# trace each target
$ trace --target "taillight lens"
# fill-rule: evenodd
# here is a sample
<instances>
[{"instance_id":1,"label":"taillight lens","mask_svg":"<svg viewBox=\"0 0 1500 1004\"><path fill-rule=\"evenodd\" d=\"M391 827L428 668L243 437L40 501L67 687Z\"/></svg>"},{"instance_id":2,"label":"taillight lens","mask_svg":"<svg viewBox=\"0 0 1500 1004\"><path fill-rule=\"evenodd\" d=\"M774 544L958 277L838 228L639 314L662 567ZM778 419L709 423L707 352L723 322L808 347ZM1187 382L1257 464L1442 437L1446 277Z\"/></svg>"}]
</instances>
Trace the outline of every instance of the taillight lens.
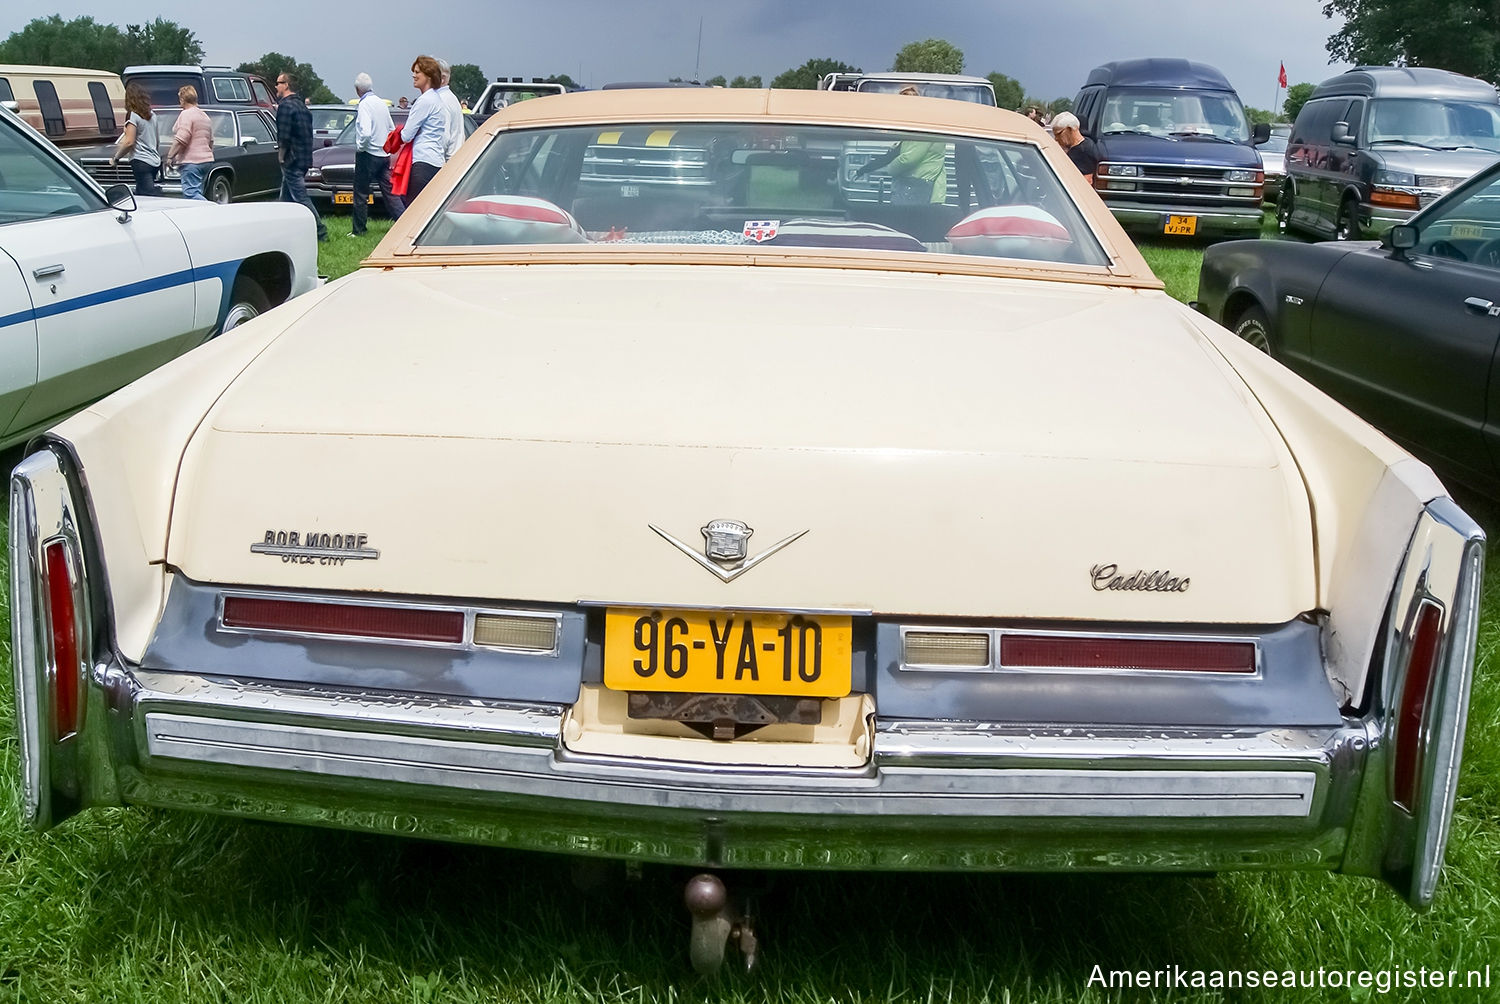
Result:
<instances>
[{"instance_id":1,"label":"taillight lens","mask_svg":"<svg viewBox=\"0 0 1500 1004\"><path fill-rule=\"evenodd\" d=\"M224 598L223 623L226 627L367 638L460 644L464 641L465 614L461 611L269 599L257 597L230 596Z\"/></svg>"},{"instance_id":2,"label":"taillight lens","mask_svg":"<svg viewBox=\"0 0 1500 1004\"><path fill-rule=\"evenodd\" d=\"M81 613L78 609L68 557L68 544L62 540L54 540L44 546L52 662L52 697L54 738L60 740L75 734L80 727L83 664L79 633Z\"/></svg>"},{"instance_id":3,"label":"taillight lens","mask_svg":"<svg viewBox=\"0 0 1500 1004\"><path fill-rule=\"evenodd\" d=\"M1409 812L1413 811L1417 801L1426 738L1424 733L1425 715L1433 677L1439 658L1442 642L1442 606L1425 599L1420 605L1413 621L1410 653L1397 710L1395 737L1393 796L1396 803Z\"/></svg>"},{"instance_id":4,"label":"taillight lens","mask_svg":"<svg viewBox=\"0 0 1500 1004\"><path fill-rule=\"evenodd\" d=\"M1376 188L1371 191L1370 200L1372 204L1415 210L1420 207L1419 197L1413 193Z\"/></svg>"},{"instance_id":5,"label":"taillight lens","mask_svg":"<svg viewBox=\"0 0 1500 1004\"><path fill-rule=\"evenodd\" d=\"M1256 668L1256 645L1252 642L1005 634L1001 641L1001 664L1007 667L1044 669L1159 670L1217 673L1253 673Z\"/></svg>"}]
</instances>

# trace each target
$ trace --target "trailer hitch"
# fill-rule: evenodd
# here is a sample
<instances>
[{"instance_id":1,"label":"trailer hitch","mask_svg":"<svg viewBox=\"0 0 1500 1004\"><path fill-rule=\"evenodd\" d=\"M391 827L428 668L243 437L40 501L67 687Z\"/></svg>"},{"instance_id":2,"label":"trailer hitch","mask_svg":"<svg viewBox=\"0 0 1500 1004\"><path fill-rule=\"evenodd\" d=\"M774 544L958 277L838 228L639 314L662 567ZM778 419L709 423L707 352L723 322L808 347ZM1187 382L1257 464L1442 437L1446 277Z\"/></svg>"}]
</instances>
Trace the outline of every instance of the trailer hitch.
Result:
<instances>
[{"instance_id":1,"label":"trailer hitch","mask_svg":"<svg viewBox=\"0 0 1500 1004\"><path fill-rule=\"evenodd\" d=\"M722 968L728 948L732 945L737 949L745 972L752 970L756 964L758 947L750 917L733 906L723 882L715 875L704 873L695 876L687 883L684 894L685 904L692 916L689 951L693 969L702 976L716 975Z\"/></svg>"}]
</instances>

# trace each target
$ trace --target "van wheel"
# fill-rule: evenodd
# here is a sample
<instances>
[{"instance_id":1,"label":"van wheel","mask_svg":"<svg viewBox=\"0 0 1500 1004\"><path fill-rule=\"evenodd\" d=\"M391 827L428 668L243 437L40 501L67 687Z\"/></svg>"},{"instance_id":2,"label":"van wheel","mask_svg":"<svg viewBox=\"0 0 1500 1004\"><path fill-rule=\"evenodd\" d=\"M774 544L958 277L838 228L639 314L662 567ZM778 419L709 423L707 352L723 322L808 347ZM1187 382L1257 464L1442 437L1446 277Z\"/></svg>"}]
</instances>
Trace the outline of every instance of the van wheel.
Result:
<instances>
[{"instance_id":1,"label":"van wheel","mask_svg":"<svg viewBox=\"0 0 1500 1004\"><path fill-rule=\"evenodd\" d=\"M1262 308L1257 305L1251 305L1240 314L1233 329L1240 338L1269 356L1275 357L1268 320Z\"/></svg>"},{"instance_id":2,"label":"van wheel","mask_svg":"<svg viewBox=\"0 0 1500 1004\"><path fill-rule=\"evenodd\" d=\"M1277 213L1276 218L1277 228L1280 233L1287 233L1290 227L1290 222L1294 209L1294 198L1288 181L1284 181L1282 190L1279 195L1277 206Z\"/></svg>"},{"instance_id":3,"label":"van wheel","mask_svg":"<svg viewBox=\"0 0 1500 1004\"><path fill-rule=\"evenodd\" d=\"M1358 222L1356 205L1352 199L1347 199L1341 204L1335 225L1334 239L1343 241L1360 239L1360 230Z\"/></svg>"},{"instance_id":4,"label":"van wheel","mask_svg":"<svg viewBox=\"0 0 1500 1004\"><path fill-rule=\"evenodd\" d=\"M206 192L207 199L221 205L226 205L230 203L232 196L232 185L228 176L223 171L213 175L208 182Z\"/></svg>"},{"instance_id":5,"label":"van wheel","mask_svg":"<svg viewBox=\"0 0 1500 1004\"><path fill-rule=\"evenodd\" d=\"M235 279L230 298L230 304L218 334L229 331L269 310L271 306L269 298L262 286L255 279L241 274Z\"/></svg>"}]
</instances>

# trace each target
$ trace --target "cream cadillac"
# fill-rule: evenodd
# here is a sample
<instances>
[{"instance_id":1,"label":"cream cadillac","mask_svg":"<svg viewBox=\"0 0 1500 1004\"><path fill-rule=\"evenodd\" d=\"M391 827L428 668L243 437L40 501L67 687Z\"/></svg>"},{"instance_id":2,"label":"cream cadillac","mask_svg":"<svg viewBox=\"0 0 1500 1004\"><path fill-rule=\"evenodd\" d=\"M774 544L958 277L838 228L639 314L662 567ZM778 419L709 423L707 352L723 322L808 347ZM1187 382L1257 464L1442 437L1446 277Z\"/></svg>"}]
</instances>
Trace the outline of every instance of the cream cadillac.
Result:
<instances>
[{"instance_id":1,"label":"cream cadillac","mask_svg":"<svg viewBox=\"0 0 1500 1004\"><path fill-rule=\"evenodd\" d=\"M850 93L669 90L575 94L511 107L488 120L358 271L158 370L53 430L14 473L11 498L12 610L27 819L44 828L92 805L157 805L730 871L743 868L1193 870L1314 867L1385 878L1417 907L1432 899L1449 831L1474 651L1483 536L1426 467L1263 354L1171 299L1062 151L1019 115L960 102ZM736 933L719 876L690 882L694 962L712 969Z\"/></svg>"}]
</instances>

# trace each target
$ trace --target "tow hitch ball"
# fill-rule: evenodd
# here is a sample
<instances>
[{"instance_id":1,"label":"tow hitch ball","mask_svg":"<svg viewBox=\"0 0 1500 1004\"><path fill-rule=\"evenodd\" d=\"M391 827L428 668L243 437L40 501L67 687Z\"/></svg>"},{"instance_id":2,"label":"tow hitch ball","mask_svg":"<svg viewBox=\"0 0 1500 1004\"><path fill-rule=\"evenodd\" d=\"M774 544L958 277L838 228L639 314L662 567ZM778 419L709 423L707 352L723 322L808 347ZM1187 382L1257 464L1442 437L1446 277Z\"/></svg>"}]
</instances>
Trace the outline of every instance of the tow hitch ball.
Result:
<instances>
[{"instance_id":1,"label":"tow hitch ball","mask_svg":"<svg viewBox=\"0 0 1500 1004\"><path fill-rule=\"evenodd\" d=\"M695 876L687 883L684 894L685 905L692 916L690 940L690 957L694 970L701 975L710 976L719 972L725 960L726 949L732 944L737 947L745 970L750 971L756 963L757 943L749 917L732 907L724 884L717 876L705 873Z\"/></svg>"}]
</instances>

